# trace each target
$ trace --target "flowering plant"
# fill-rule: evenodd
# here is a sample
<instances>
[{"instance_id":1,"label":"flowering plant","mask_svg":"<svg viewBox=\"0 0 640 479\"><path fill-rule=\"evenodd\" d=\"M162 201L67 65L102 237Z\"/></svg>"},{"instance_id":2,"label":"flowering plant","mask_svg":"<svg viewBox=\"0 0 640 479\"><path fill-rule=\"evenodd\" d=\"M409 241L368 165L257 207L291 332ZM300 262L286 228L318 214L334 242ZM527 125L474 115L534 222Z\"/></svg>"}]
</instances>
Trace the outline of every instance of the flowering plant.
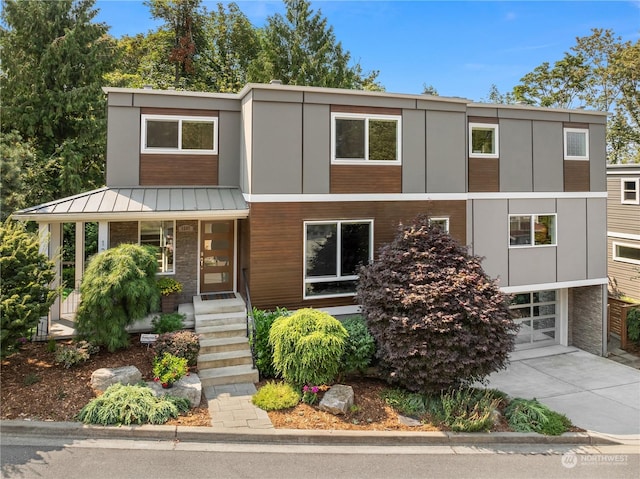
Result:
<instances>
[{"instance_id":1,"label":"flowering plant","mask_svg":"<svg viewBox=\"0 0 640 479\"><path fill-rule=\"evenodd\" d=\"M318 398L319 386L313 386L305 385L302 389L303 394L302 395L302 401L307 404L312 405L317 402Z\"/></svg>"},{"instance_id":2,"label":"flowering plant","mask_svg":"<svg viewBox=\"0 0 640 479\"><path fill-rule=\"evenodd\" d=\"M164 276L157 279L157 285L160 291L161 295L166 296L173 293L180 293L183 289L183 284L171 277Z\"/></svg>"},{"instance_id":3,"label":"flowering plant","mask_svg":"<svg viewBox=\"0 0 640 479\"><path fill-rule=\"evenodd\" d=\"M154 381L159 382L165 388L171 387L173 384L184 376L188 374L187 359L178 357L168 353L165 353L161 356L155 356L153 363L153 367Z\"/></svg>"}]
</instances>

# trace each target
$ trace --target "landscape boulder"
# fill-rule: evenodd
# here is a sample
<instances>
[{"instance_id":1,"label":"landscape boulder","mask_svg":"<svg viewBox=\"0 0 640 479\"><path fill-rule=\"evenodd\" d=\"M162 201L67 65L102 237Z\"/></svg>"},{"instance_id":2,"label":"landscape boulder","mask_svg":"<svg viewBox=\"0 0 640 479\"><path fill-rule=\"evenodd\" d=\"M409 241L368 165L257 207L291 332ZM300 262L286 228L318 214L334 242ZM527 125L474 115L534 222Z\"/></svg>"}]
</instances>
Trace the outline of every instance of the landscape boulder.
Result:
<instances>
[{"instance_id":1,"label":"landscape boulder","mask_svg":"<svg viewBox=\"0 0 640 479\"><path fill-rule=\"evenodd\" d=\"M123 366L125 367L111 368L102 368L94 371L91 376L91 381L90 383L93 390L97 392L103 392L111 385L118 383L125 385L131 385L136 384L142 380L142 375L136 366Z\"/></svg>"},{"instance_id":2,"label":"landscape boulder","mask_svg":"<svg viewBox=\"0 0 640 479\"><path fill-rule=\"evenodd\" d=\"M201 380L198 375L194 373L190 373L190 375L182 378L178 381L174 383L172 387L167 389L163 388L161 384L153 381L147 382L147 384L152 390L154 395L158 397L164 395L170 395L176 397L185 398L189 400L192 408L199 406L201 400L202 390Z\"/></svg>"},{"instance_id":3,"label":"landscape boulder","mask_svg":"<svg viewBox=\"0 0 640 479\"><path fill-rule=\"evenodd\" d=\"M346 414L354 403L354 393L351 386L337 384L331 387L324 395L319 404L319 409L334 414Z\"/></svg>"}]
</instances>

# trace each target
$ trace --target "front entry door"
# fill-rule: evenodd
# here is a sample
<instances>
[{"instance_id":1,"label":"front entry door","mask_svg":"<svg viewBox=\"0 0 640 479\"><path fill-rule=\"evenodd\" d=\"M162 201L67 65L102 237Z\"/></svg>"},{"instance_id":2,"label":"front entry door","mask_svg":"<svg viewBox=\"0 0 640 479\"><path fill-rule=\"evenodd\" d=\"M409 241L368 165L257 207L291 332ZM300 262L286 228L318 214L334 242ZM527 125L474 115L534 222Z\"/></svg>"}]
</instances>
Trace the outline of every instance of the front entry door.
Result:
<instances>
[{"instance_id":1,"label":"front entry door","mask_svg":"<svg viewBox=\"0 0 640 479\"><path fill-rule=\"evenodd\" d=\"M234 276L234 220L228 221L203 221L201 225L200 268L200 293L221 292L230 292L234 290L233 280Z\"/></svg>"}]
</instances>

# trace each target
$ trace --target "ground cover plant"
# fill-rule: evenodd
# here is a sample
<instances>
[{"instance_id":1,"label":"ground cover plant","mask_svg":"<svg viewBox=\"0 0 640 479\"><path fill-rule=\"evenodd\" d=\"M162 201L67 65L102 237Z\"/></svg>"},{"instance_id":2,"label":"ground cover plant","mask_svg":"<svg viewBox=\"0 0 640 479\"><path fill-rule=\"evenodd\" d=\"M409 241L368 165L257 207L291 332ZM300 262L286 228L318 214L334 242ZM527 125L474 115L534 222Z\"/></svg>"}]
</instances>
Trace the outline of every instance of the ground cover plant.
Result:
<instances>
[{"instance_id":1,"label":"ground cover plant","mask_svg":"<svg viewBox=\"0 0 640 479\"><path fill-rule=\"evenodd\" d=\"M509 353L513 350L517 326L512 319L508 307L508 299L482 269L480 258L469 255L466 249L436 225L430 225L427 216L419 216L409 225L401 225L393 242L381 248L377 260L361 268L357 292L357 299L376 343L379 366L389 381L406 389L418 392L437 392L483 380L488 374L506 367Z\"/></svg>"},{"instance_id":2,"label":"ground cover plant","mask_svg":"<svg viewBox=\"0 0 640 479\"><path fill-rule=\"evenodd\" d=\"M547 435L559 435L569 430L572 424L567 417L550 409L535 399L529 400L521 398L516 398L511 401L505 410L505 415L511 428L515 431L520 432L535 432Z\"/></svg>"}]
</instances>

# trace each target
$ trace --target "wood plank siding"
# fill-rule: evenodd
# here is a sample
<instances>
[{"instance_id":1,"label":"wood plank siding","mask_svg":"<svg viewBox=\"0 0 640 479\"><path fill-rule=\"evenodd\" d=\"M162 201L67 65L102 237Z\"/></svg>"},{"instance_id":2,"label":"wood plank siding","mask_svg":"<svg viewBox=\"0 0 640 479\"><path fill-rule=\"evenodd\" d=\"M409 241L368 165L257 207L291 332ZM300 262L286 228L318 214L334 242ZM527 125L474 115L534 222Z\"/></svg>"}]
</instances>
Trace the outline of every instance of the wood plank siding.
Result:
<instances>
[{"instance_id":1,"label":"wood plank siding","mask_svg":"<svg viewBox=\"0 0 640 479\"><path fill-rule=\"evenodd\" d=\"M374 255L382 245L393 240L399 221L410 222L417 214L424 213L434 216L450 216L450 232L461 243L466 245L466 201L394 201L390 202L334 202L300 203L252 203L249 221L250 237L248 246L241 243L240 252L242 265L251 264L249 272L251 297L254 306L265 309L272 309L279 306L290 308L354 305L354 297L303 300L303 253L304 221L352 219L374 219ZM247 231L242 225L243 234Z\"/></svg>"},{"instance_id":2,"label":"wood plank siding","mask_svg":"<svg viewBox=\"0 0 640 479\"><path fill-rule=\"evenodd\" d=\"M469 158L468 185L469 192L500 192L499 169L499 159L495 158Z\"/></svg>"},{"instance_id":3,"label":"wood plank siding","mask_svg":"<svg viewBox=\"0 0 640 479\"><path fill-rule=\"evenodd\" d=\"M388 165L331 165L330 174L330 192L333 194L366 193L402 193L402 166Z\"/></svg>"},{"instance_id":4,"label":"wood plank siding","mask_svg":"<svg viewBox=\"0 0 640 479\"><path fill-rule=\"evenodd\" d=\"M640 235L640 205L626 204L621 204L621 177L630 180L636 178L636 176L628 175L623 176L611 176L607 177L607 189L608 193L607 206L607 230L618 233Z\"/></svg>"},{"instance_id":5,"label":"wood plank siding","mask_svg":"<svg viewBox=\"0 0 640 479\"><path fill-rule=\"evenodd\" d=\"M140 154L140 186L192 186L197 185L218 186L218 155Z\"/></svg>"},{"instance_id":6,"label":"wood plank siding","mask_svg":"<svg viewBox=\"0 0 640 479\"><path fill-rule=\"evenodd\" d=\"M590 161L568 160L564 160L564 192L574 192L581 191L585 192L590 191Z\"/></svg>"},{"instance_id":7,"label":"wood plank siding","mask_svg":"<svg viewBox=\"0 0 640 479\"><path fill-rule=\"evenodd\" d=\"M616 283L618 289L626 296L633 298L640 302L640 281L637 280L639 265L614 259L613 242L625 245L630 245L640 248L640 241L625 239L621 239L609 237L607 241L608 275L610 279Z\"/></svg>"}]
</instances>

